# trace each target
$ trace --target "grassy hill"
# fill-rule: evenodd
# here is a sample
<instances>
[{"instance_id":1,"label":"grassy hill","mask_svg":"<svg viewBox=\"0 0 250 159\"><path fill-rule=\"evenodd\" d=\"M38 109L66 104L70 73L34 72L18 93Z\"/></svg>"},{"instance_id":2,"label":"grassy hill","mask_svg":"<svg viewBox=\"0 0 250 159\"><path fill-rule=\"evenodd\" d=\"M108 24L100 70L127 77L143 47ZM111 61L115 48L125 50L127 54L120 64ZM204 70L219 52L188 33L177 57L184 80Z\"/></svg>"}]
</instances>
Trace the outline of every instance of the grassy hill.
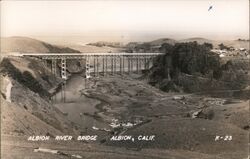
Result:
<instances>
[{"instance_id":1,"label":"grassy hill","mask_svg":"<svg viewBox=\"0 0 250 159\"><path fill-rule=\"evenodd\" d=\"M227 46L231 46L237 48L245 48L249 50L249 41L243 41L237 40L234 40L230 41L222 41L222 43L223 43Z\"/></svg>"},{"instance_id":2,"label":"grassy hill","mask_svg":"<svg viewBox=\"0 0 250 159\"><path fill-rule=\"evenodd\" d=\"M249 41L245 40L246 41L240 40L215 40L207 39L199 37L196 37L192 38L184 39L177 41L180 42L190 42L197 41L198 44L209 43L213 44L214 47L218 47L219 44L223 43L225 45L229 47L231 46L235 48L245 48L249 50Z\"/></svg>"},{"instance_id":3,"label":"grassy hill","mask_svg":"<svg viewBox=\"0 0 250 159\"><path fill-rule=\"evenodd\" d=\"M172 44L173 46L176 42L177 44L177 41L173 39L167 38L162 38L160 39L159 39L149 42L151 45L161 45L165 43Z\"/></svg>"},{"instance_id":4,"label":"grassy hill","mask_svg":"<svg viewBox=\"0 0 250 159\"><path fill-rule=\"evenodd\" d=\"M113 47L105 46L100 47L91 45L81 45L75 44L77 45L69 45L70 48L78 50L83 53L93 53L104 52L108 53L109 52L123 52L123 48L117 48Z\"/></svg>"},{"instance_id":5,"label":"grassy hill","mask_svg":"<svg viewBox=\"0 0 250 159\"><path fill-rule=\"evenodd\" d=\"M10 52L26 52L31 53L38 52L49 53L53 53L57 52L58 53L69 52L67 53L74 52L81 52L67 47L61 47L53 45L50 44L45 42L30 38L26 37L7 37L5 38L1 38L1 52L5 53Z\"/></svg>"},{"instance_id":6,"label":"grassy hill","mask_svg":"<svg viewBox=\"0 0 250 159\"><path fill-rule=\"evenodd\" d=\"M126 46L127 50L125 51L130 52L161 52L160 48L163 44L167 44L174 45L177 43L184 43L195 42L195 41L199 44L209 43L213 45L213 48L218 48L218 45L222 43L226 46L229 47L233 47L238 49L240 48L244 48L248 50L249 50L249 40L240 39L234 40L213 40L200 37L194 37L192 38L177 40L169 38L162 38L151 41L139 43L140 42L131 42Z\"/></svg>"},{"instance_id":7,"label":"grassy hill","mask_svg":"<svg viewBox=\"0 0 250 159\"><path fill-rule=\"evenodd\" d=\"M212 40L199 37L195 37L191 38L179 40L179 42L191 42L195 41L199 44L208 43L212 43L216 42Z\"/></svg>"}]
</instances>

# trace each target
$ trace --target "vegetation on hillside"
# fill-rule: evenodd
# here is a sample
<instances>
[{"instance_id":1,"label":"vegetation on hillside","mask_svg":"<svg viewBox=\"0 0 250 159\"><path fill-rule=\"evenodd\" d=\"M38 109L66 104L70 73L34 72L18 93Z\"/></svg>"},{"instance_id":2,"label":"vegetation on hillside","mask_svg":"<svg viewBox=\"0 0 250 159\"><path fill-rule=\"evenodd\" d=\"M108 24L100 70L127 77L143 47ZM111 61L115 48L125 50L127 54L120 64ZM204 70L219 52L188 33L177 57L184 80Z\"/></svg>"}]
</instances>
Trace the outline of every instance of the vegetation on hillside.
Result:
<instances>
[{"instance_id":1,"label":"vegetation on hillside","mask_svg":"<svg viewBox=\"0 0 250 159\"><path fill-rule=\"evenodd\" d=\"M32 91L39 94L42 97L49 97L50 95L47 90L45 90L41 84L36 80L30 72L26 71L22 72L13 65L9 60L10 59L5 58L1 63L0 67L1 67L0 73L2 74L6 74L13 78L13 79L17 81L24 86L28 88Z\"/></svg>"},{"instance_id":2,"label":"vegetation on hillside","mask_svg":"<svg viewBox=\"0 0 250 159\"><path fill-rule=\"evenodd\" d=\"M159 76L162 78L173 78L178 75L179 71L180 72L191 75L196 74L204 75L209 73L212 72L213 77L218 78L218 70L220 67L219 56L216 55L210 52L211 48L212 50L212 45L207 43L200 45L195 42L191 42L189 43L178 43L173 46L174 45L167 44L163 44L161 48L160 47L161 51L167 53L162 57L158 57L155 62L153 68L152 76Z\"/></svg>"},{"instance_id":3,"label":"vegetation on hillside","mask_svg":"<svg viewBox=\"0 0 250 159\"><path fill-rule=\"evenodd\" d=\"M205 91L219 89L241 89L245 87L249 84L249 80L241 80L249 77L247 70L250 66L245 66L241 69L237 70L233 70L228 67L232 65L232 61L222 64L218 55L213 53L210 51L213 47L213 45L208 43L200 44L196 42L190 42L186 43L178 43L174 45L167 44L163 44L160 49L161 53L162 52L166 54L155 59L154 66L152 67L149 75L150 79L150 83L157 86L164 91L184 91L188 92ZM243 62L239 65L244 65L245 62Z\"/></svg>"},{"instance_id":4,"label":"vegetation on hillside","mask_svg":"<svg viewBox=\"0 0 250 159\"><path fill-rule=\"evenodd\" d=\"M65 47L61 48L54 45L49 44L44 42L41 43L48 49L50 53L80 53L80 51L74 49L68 48L70 47Z\"/></svg>"}]
</instances>

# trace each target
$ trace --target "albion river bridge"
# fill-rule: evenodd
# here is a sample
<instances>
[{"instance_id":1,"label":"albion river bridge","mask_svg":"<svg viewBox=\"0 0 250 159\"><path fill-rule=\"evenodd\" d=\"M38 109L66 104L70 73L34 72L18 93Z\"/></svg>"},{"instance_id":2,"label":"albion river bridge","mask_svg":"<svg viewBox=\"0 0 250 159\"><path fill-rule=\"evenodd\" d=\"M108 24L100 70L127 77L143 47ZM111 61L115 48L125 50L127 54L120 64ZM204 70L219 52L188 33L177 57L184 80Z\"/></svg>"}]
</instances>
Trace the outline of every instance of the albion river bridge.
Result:
<instances>
[{"instance_id":1,"label":"albion river bridge","mask_svg":"<svg viewBox=\"0 0 250 159\"><path fill-rule=\"evenodd\" d=\"M50 64L51 72L55 75L57 74L57 64L60 63L60 74L62 79L67 79L67 60L85 60L85 77L90 78L92 73L97 78L101 73L104 77L108 73L113 74L118 73L122 74L126 72L129 73L134 72L138 72L142 70L148 70L153 64L154 58L157 56L163 55L163 53L12 53L8 55L14 56L29 57L33 57L38 58L43 60L46 66L48 66L47 63L48 62L52 63Z\"/></svg>"},{"instance_id":2,"label":"albion river bridge","mask_svg":"<svg viewBox=\"0 0 250 159\"><path fill-rule=\"evenodd\" d=\"M43 61L45 66L49 68L54 76L60 75L64 81L61 86L61 92L59 96L60 101L66 102L66 81L68 77L67 71L67 67L69 67L69 60L75 60L84 61L83 67L84 72L85 84L85 88L87 88L87 82L89 78L93 77L97 77L117 74L134 73L138 73L143 70L148 70L153 65L155 57L160 56L165 54L162 53L10 53L4 55L8 56L29 57L38 59ZM52 101L56 103L58 99L57 93L51 97ZM68 61L68 66L67 64Z\"/></svg>"}]
</instances>

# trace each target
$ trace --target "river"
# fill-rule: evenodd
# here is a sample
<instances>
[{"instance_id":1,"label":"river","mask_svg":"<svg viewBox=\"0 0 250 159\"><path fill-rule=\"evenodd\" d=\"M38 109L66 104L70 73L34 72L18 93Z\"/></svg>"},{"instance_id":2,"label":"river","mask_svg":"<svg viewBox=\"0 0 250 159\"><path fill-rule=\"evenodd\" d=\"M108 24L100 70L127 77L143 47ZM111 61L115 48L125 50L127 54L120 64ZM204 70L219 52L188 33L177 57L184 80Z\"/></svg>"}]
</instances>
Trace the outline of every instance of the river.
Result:
<instances>
[{"instance_id":1,"label":"river","mask_svg":"<svg viewBox=\"0 0 250 159\"><path fill-rule=\"evenodd\" d=\"M57 93L54 97L54 105L65 114L70 121L77 125L79 129L81 129L83 133L89 133L93 131L93 128L99 128L104 129L104 128L108 129L110 128L108 124L95 117L97 113L101 112L96 107L97 105L101 103L102 102L98 100L93 98L89 98L85 96L80 92L85 89L86 83L89 86L94 83L91 83L85 80L82 76L77 74L70 77L66 84L66 87ZM65 103L62 99L62 96L63 92L65 95Z\"/></svg>"}]
</instances>

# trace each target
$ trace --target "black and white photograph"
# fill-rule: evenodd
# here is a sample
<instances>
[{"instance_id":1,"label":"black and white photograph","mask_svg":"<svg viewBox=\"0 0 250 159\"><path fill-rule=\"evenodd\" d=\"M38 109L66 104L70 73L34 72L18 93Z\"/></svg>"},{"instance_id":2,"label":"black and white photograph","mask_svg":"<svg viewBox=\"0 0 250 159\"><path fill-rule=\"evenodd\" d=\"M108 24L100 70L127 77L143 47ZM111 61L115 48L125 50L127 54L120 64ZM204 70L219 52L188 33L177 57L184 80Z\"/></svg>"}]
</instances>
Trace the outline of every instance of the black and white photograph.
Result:
<instances>
[{"instance_id":1,"label":"black and white photograph","mask_svg":"<svg viewBox=\"0 0 250 159\"><path fill-rule=\"evenodd\" d=\"M0 0L0 7L0 45L0 68L1 144L1 159L8 159L250 159L250 123L249 119L250 97L250 69L249 30L250 16L249 9L250 5L249 0Z\"/></svg>"}]
</instances>

